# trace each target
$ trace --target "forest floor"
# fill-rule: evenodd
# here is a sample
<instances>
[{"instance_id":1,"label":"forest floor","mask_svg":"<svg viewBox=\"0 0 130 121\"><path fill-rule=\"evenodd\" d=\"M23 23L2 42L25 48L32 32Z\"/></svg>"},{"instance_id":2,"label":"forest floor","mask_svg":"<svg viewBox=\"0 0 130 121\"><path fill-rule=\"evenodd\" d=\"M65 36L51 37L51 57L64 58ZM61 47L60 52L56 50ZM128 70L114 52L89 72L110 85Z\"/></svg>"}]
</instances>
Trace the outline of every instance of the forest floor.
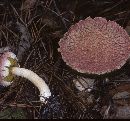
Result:
<instances>
[{"instance_id":1,"label":"forest floor","mask_svg":"<svg viewBox=\"0 0 130 121\"><path fill-rule=\"evenodd\" d=\"M7 87L0 86L0 119L104 119L123 118L127 119L130 118L130 64L129 60L119 71L106 75L102 76L89 75L85 74L81 74L75 71L66 65L57 49L59 48L58 41L62 38L64 34L69 28L72 25L79 21L91 16L92 18L97 17L104 17L108 20L112 20L116 22L126 30L130 35L130 1L128 0L58 0L0 0L0 48L9 47L11 51L17 55L19 62L20 66L31 70L35 72L43 78L46 82L50 88L52 95L48 101L48 105L42 105L39 101L39 93L37 88L30 82L25 79L21 78L15 77L14 82L11 86ZM75 82L90 83L92 88L90 92L85 86L83 91L79 91L75 86Z\"/></svg>"}]
</instances>

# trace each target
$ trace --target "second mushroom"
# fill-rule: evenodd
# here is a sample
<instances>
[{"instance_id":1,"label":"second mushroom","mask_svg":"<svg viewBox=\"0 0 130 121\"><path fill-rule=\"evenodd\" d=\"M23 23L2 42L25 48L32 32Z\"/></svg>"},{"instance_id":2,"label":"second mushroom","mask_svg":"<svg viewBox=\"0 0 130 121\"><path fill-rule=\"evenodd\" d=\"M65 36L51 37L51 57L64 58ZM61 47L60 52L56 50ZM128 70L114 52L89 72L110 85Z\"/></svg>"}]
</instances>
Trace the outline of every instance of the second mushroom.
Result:
<instances>
[{"instance_id":1,"label":"second mushroom","mask_svg":"<svg viewBox=\"0 0 130 121\"><path fill-rule=\"evenodd\" d=\"M30 70L24 68L20 68L18 62L17 62L18 60L15 54L11 52L7 51L6 51L2 53L0 59L0 84L4 86L9 86L13 82L13 78L16 74L16 76L20 76L25 78L29 80L39 89L40 93L40 100L42 103L46 103L46 98L49 98L51 95L50 89L49 88L43 79L37 75L37 74Z\"/></svg>"}]
</instances>

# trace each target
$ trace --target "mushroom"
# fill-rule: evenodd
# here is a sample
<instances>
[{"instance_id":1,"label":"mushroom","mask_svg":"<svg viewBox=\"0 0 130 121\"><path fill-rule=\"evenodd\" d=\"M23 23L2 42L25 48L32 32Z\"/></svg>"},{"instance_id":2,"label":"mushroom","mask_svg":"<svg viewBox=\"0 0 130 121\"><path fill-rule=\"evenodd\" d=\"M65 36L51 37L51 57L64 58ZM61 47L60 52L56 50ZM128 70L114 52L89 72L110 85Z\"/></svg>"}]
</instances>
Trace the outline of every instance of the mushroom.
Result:
<instances>
[{"instance_id":1,"label":"mushroom","mask_svg":"<svg viewBox=\"0 0 130 121\"><path fill-rule=\"evenodd\" d=\"M58 48L58 50L61 54L63 59L66 63L68 65L79 72L84 73L91 74L95 74L99 75L111 72L115 70L119 69L125 64L127 60L130 56L130 40L129 36L125 30L115 22L109 20L108 22L105 18L99 17L95 17L93 20L91 17L87 17L85 20L81 20L77 23L76 24L71 26L69 30L64 34L63 38L60 39L59 44L60 48Z\"/></svg>"},{"instance_id":2,"label":"mushroom","mask_svg":"<svg viewBox=\"0 0 130 121\"><path fill-rule=\"evenodd\" d=\"M0 84L4 86L7 86L11 85L14 75L20 76L25 78L29 80L39 89L40 93L40 100L42 103L46 103L46 98L49 98L51 95L50 89L49 88L43 79L38 76L37 74L30 70L24 68L20 68L18 62L17 62L18 60L15 54L11 52L7 51L5 52L3 52L0 57Z\"/></svg>"},{"instance_id":3,"label":"mushroom","mask_svg":"<svg viewBox=\"0 0 130 121\"><path fill-rule=\"evenodd\" d=\"M78 78L73 79L73 83L74 83L76 88L80 91L83 91L87 89L88 92L90 92L93 88L94 83L95 79L86 78L82 77L78 77Z\"/></svg>"}]
</instances>

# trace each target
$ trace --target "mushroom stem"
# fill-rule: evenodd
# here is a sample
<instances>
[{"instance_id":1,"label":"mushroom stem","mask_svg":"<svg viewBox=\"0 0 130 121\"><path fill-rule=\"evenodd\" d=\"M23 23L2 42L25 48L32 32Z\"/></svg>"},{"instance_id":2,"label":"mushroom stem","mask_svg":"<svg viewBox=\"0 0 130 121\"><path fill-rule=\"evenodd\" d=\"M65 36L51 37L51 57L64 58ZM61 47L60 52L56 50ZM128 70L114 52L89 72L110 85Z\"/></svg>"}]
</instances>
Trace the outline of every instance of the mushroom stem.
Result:
<instances>
[{"instance_id":1,"label":"mushroom stem","mask_svg":"<svg viewBox=\"0 0 130 121\"><path fill-rule=\"evenodd\" d=\"M43 79L38 76L37 74L30 70L23 68L16 67L12 67L11 72L12 74L23 77L29 80L39 89L40 93L40 101L46 103L45 100L45 98L49 98L51 95L50 89L49 88Z\"/></svg>"}]
</instances>

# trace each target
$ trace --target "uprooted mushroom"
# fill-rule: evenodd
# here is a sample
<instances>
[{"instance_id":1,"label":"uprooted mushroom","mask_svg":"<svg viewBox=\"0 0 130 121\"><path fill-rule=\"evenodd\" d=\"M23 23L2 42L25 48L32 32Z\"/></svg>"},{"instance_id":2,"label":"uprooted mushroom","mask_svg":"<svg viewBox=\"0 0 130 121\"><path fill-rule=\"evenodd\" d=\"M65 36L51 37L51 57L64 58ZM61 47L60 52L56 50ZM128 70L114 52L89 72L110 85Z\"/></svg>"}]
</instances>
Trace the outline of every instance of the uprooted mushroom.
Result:
<instances>
[{"instance_id":1,"label":"uprooted mushroom","mask_svg":"<svg viewBox=\"0 0 130 121\"><path fill-rule=\"evenodd\" d=\"M40 101L43 103L47 103L46 100L47 97L48 99L51 95L50 89L49 88L43 79L37 75L37 74L30 70L24 68L20 68L18 62L18 60L15 54L9 51L4 51L6 52L1 53L0 60L0 85L7 86L11 85L11 84L13 81L13 79L15 75L23 77L29 80L39 89L40 93Z\"/></svg>"}]
</instances>

